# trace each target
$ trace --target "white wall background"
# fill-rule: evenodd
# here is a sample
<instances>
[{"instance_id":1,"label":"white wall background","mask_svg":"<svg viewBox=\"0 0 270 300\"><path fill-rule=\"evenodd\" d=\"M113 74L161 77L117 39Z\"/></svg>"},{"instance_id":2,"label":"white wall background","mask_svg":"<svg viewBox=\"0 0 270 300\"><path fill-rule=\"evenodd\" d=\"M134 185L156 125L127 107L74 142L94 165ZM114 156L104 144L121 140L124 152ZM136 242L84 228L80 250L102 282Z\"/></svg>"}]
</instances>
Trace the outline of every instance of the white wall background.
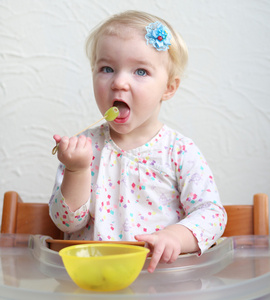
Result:
<instances>
[{"instance_id":1,"label":"white wall background","mask_svg":"<svg viewBox=\"0 0 270 300\"><path fill-rule=\"evenodd\" d=\"M259 192L270 193L270 1L236 0L109 0L0 0L0 211L2 211L2 199L5 191L16 190L26 202L48 202L54 181L55 173L58 163L56 157L51 155L51 150L54 145L53 134L72 135L100 117L93 97L90 68L84 52L84 43L89 30L106 17L113 13L128 9L137 9L147 11L165 18L182 34L188 45L190 52L189 66L180 88L174 99L164 103L161 114L161 119L170 126L175 128L196 142L206 157L214 173L222 199L224 204L252 203L252 194Z\"/></svg>"}]
</instances>

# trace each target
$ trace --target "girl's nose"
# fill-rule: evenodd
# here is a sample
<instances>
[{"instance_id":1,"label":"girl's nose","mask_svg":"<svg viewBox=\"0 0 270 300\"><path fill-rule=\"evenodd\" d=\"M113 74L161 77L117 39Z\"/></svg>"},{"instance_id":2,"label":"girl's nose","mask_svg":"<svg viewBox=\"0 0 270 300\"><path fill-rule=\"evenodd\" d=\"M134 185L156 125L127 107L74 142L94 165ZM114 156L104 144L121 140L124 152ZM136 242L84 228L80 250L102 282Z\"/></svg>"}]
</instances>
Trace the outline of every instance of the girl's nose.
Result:
<instances>
[{"instance_id":1,"label":"girl's nose","mask_svg":"<svg viewBox=\"0 0 270 300\"><path fill-rule=\"evenodd\" d=\"M114 91L116 89L123 90L128 90L129 86L128 80L127 76L123 73L119 73L114 75L111 87Z\"/></svg>"}]
</instances>

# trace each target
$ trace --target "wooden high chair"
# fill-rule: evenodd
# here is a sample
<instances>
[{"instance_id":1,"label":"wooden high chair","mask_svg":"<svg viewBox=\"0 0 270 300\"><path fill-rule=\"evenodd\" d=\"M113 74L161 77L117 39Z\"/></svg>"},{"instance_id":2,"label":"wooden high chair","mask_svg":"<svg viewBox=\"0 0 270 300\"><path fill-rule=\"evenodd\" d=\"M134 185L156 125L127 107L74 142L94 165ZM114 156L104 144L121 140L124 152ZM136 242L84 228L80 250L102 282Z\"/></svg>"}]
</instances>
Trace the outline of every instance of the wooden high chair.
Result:
<instances>
[{"instance_id":1,"label":"wooden high chair","mask_svg":"<svg viewBox=\"0 0 270 300\"><path fill-rule=\"evenodd\" d=\"M4 198L2 220L1 233L38 234L47 235L55 239L63 239L63 234L55 225L50 218L48 204L42 203L24 203L16 191L5 192ZM227 237L239 235L269 235L269 229L268 196L265 194L255 194L253 200L253 205L224 205L228 215L228 222L223 236Z\"/></svg>"},{"instance_id":2,"label":"wooden high chair","mask_svg":"<svg viewBox=\"0 0 270 300\"><path fill-rule=\"evenodd\" d=\"M240 235L269 235L269 212L268 205L269 207L268 199L268 195L261 193L253 195L253 205L226 205L224 206L228 216L228 221L223 236L226 237Z\"/></svg>"},{"instance_id":3,"label":"wooden high chair","mask_svg":"<svg viewBox=\"0 0 270 300\"><path fill-rule=\"evenodd\" d=\"M64 235L56 226L51 219L49 215L49 208L47 203L24 203L18 193L14 191L9 191L4 194L4 198L2 216L1 233L18 234L38 234L47 235L55 239L63 239Z\"/></svg>"}]
</instances>

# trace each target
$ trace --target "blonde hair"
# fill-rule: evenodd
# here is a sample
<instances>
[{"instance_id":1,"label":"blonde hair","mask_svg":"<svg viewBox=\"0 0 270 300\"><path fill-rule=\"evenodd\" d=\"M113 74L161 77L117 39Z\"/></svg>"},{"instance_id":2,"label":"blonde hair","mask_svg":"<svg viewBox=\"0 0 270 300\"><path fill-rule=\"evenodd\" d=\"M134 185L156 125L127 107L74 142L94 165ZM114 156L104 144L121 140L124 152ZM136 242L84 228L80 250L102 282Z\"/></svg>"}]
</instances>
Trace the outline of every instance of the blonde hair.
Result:
<instances>
[{"instance_id":1,"label":"blonde hair","mask_svg":"<svg viewBox=\"0 0 270 300\"><path fill-rule=\"evenodd\" d=\"M91 64L92 72L96 61L96 54L97 44L100 37L104 35L114 35L121 36L121 31L125 28L135 29L145 37L146 31L146 26L157 21L161 22L164 25L170 30L172 35L171 44L168 51L170 60L168 61L170 62L168 68L169 76L169 80L182 75L188 60L188 52L186 44L182 38L171 26L171 25L164 20L151 14L144 12L129 10L112 16L97 26L90 34L86 41L86 52Z\"/></svg>"}]
</instances>

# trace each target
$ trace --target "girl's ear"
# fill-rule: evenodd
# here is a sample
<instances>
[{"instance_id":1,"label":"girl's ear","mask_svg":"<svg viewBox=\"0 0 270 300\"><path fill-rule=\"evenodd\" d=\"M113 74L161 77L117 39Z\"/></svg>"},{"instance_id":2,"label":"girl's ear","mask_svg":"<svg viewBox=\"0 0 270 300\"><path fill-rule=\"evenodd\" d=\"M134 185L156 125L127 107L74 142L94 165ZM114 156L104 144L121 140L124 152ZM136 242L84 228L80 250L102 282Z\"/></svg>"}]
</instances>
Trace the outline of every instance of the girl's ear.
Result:
<instances>
[{"instance_id":1,"label":"girl's ear","mask_svg":"<svg viewBox=\"0 0 270 300\"><path fill-rule=\"evenodd\" d=\"M162 101L164 101L168 100L173 97L177 90L180 84L180 78L178 77L176 77L173 79L169 82L168 82L166 91L164 93L162 97Z\"/></svg>"}]
</instances>

